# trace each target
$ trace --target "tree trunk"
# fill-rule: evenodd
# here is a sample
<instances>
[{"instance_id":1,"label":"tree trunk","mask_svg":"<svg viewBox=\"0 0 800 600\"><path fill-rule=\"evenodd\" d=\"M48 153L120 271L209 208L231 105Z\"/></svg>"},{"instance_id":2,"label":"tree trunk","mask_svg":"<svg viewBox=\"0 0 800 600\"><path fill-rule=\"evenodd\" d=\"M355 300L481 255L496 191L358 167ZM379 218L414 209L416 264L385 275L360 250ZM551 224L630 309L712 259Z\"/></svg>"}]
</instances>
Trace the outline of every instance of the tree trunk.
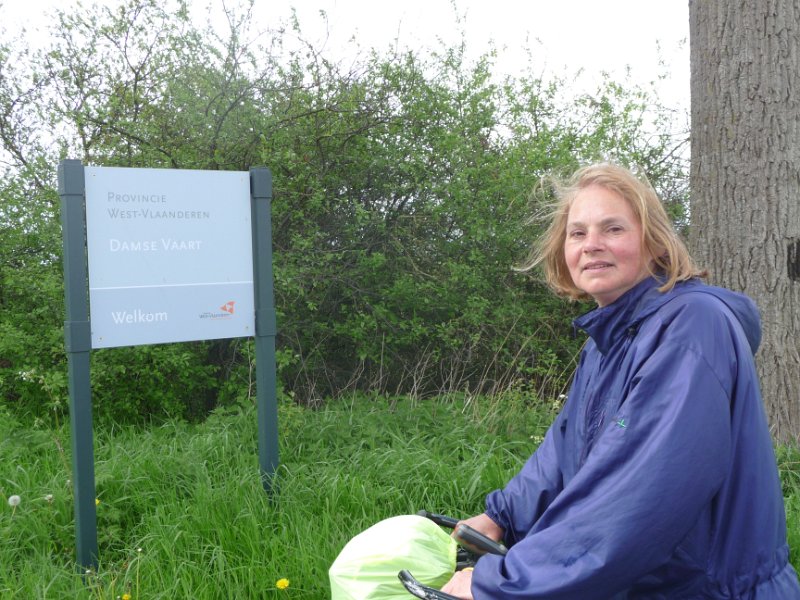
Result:
<instances>
[{"instance_id":1,"label":"tree trunk","mask_svg":"<svg viewBox=\"0 0 800 600\"><path fill-rule=\"evenodd\" d=\"M800 88L800 0L690 0L691 114L691 212L690 247L698 263L710 271L710 282L747 293L761 309L763 339L756 359L763 396L774 436L781 442L800 442L800 236Z\"/></svg>"}]
</instances>

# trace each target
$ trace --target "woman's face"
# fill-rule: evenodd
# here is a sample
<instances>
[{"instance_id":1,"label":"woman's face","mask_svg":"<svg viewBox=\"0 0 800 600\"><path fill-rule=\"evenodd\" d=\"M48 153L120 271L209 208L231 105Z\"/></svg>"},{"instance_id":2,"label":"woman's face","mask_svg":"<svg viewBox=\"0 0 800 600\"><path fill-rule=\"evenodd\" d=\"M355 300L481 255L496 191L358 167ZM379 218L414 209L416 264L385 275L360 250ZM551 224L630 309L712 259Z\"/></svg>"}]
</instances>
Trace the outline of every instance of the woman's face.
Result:
<instances>
[{"instance_id":1,"label":"woman's face","mask_svg":"<svg viewBox=\"0 0 800 600\"><path fill-rule=\"evenodd\" d=\"M591 185L578 192L572 203L568 215L564 248L566 263L575 286L593 297L599 306L607 306L649 275L648 265L653 258L641 248L642 228L627 201L618 193L598 185Z\"/></svg>"}]
</instances>

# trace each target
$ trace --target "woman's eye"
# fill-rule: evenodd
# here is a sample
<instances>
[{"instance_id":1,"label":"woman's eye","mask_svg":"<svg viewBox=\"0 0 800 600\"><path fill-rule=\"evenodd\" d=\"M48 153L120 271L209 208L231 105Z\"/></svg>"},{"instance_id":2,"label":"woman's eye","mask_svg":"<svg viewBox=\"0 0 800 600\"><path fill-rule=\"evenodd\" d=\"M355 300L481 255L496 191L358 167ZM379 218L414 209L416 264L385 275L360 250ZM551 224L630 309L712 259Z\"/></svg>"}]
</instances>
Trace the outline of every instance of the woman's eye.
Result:
<instances>
[{"instance_id":1,"label":"woman's eye","mask_svg":"<svg viewBox=\"0 0 800 600\"><path fill-rule=\"evenodd\" d=\"M569 237L572 238L579 238L583 236L585 232L578 230L574 230L569 233Z\"/></svg>"}]
</instances>

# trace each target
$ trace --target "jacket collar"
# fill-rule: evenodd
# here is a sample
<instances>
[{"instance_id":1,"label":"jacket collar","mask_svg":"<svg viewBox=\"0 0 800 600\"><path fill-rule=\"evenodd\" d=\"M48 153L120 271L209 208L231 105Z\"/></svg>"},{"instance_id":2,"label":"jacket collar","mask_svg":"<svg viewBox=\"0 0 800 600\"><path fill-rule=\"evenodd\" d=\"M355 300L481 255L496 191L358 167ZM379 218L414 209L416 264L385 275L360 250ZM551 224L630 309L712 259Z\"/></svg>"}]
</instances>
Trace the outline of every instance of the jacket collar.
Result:
<instances>
[{"instance_id":1,"label":"jacket collar","mask_svg":"<svg viewBox=\"0 0 800 600\"><path fill-rule=\"evenodd\" d=\"M659 294L657 287L662 283L654 277L648 277L626 292L612 303L604 307L599 307L579 317L573 321L573 326L585 332L590 336L601 353L605 354L620 337L635 331L636 325L641 318L640 312L642 307L655 295Z\"/></svg>"}]
</instances>

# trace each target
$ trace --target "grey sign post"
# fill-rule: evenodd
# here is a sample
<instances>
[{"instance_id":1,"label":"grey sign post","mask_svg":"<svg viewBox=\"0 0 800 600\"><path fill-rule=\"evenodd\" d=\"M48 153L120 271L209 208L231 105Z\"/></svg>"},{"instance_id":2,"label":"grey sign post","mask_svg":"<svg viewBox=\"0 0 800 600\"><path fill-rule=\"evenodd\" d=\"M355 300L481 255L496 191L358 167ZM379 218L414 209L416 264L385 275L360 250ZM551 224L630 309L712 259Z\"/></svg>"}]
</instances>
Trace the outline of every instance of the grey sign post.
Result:
<instances>
[{"instance_id":1,"label":"grey sign post","mask_svg":"<svg viewBox=\"0 0 800 600\"><path fill-rule=\"evenodd\" d=\"M58 188L61 201L61 213L63 232L63 258L65 289L65 305L66 319L64 329L66 350L68 359L73 481L75 505L74 509L76 526L77 558L79 564L87 568L96 568L98 555L97 546L95 493L90 374L91 335L89 315L86 256L84 176L83 166L79 160L64 160L58 166Z\"/></svg>"},{"instance_id":2,"label":"grey sign post","mask_svg":"<svg viewBox=\"0 0 800 600\"><path fill-rule=\"evenodd\" d=\"M256 333L255 337L258 429L259 460L264 487L268 491L272 490L273 476L279 464L277 418L275 340L277 329L274 302L271 237L271 215L272 181L270 170L262 168L250 170L251 184L255 312Z\"/></svg>"},{"instance_id":3,"label":"grey sign post","mask_svg":"<svg viewBox=\"0 0 800 600\"><path fill-rule=\"evenodd\" d=\"M271 173L267 168L252 168L249 173L84 167L79 160L62 160L57 170L62 212L66 316L65 344L68 355L77 549L77 560L82 567L95 568L98 559L89 357L91 349L147 344L251 336L255 336L259 461L264 488L271 491L278 460L275 348L276 324L273 288L270 205L272 192Z\"/></svg>"}]
</instances>

